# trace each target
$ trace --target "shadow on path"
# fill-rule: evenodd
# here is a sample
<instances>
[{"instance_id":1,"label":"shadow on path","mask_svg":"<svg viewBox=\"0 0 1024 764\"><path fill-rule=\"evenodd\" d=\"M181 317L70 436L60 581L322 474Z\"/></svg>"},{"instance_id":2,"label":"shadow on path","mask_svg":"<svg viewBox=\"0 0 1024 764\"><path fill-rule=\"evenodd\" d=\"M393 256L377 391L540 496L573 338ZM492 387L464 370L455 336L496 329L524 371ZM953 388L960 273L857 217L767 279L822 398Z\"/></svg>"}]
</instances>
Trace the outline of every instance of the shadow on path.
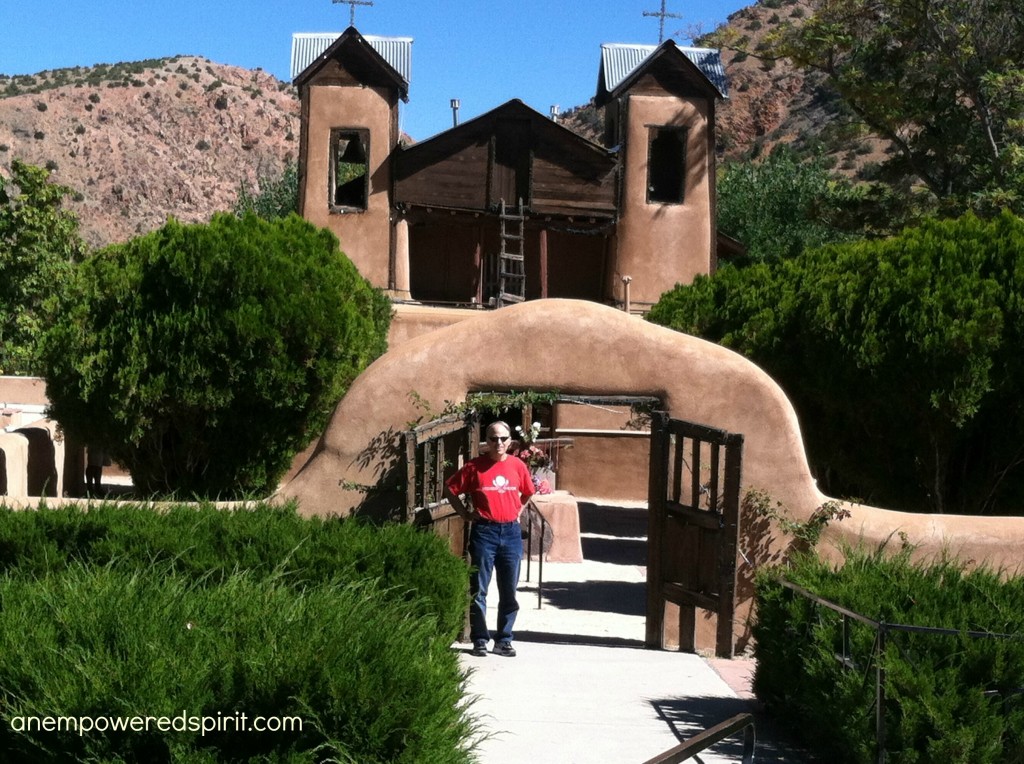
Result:
<instances>
[{"instance_id":1,"label":"shadow on path","mask_svg":"<svg viewBox=\"0 0 1024 764\"><path fill-rule=\"evenodd\" d=\"M581 534L595 534L625 538L633 538L646 537L648 527L647 508L620 507L600 505L589 502L578 502Z\"/></svg>"},{"instance_id":2,"label":"shadow on path","mask_svg":"<svg viewBox=\"0 0 1024 764\"><path fill-rule=\"evenodd\" d=\"M543 593L546 605L563 610L575 610L614 613L635 616L645 616L646 582L590 580L583 582L544 582Z\"/></svg>"},{"instance_id":3,"label":"shadow on path","mask_svg":"<svg viewBox=\"0 0 1024 764\"><path fill-rule=\"evenodd\" d=\"M756 703L739 698L705 697L691 697L651 700L651 704L660 717L667 723L675 736L682 742L740 713L753 713L755 725L755 761L759 764L820 764L822 762L793 741L792 736L782 729L760 710ZM739 761L743 754L742 733L737 734L710 747L707 751ZM693 761L700 761L699 755Z\"/></svg>"},{"instance_id":4,"label":"shadow on path","mask_svg":"<svg viewBox=\"0 0 1024 764\"><path fill-rule=\"evenodd\" d=\"M583 555L587 561L625 565L641 568L647 567L647 539L590 538L583 536L581 540Z\"/></svg>"},{"instance_id":5,"label":"shadow on path","mask_svg":"<svg viewBox=\"0 0 1024 764\"><path fill-rule=\"evenodd\" d=\"M622 637L613 637L594 635L557 633L523 630L517 629L515 633L516 641L531 643L568 644L586 646L636 648L644 648L644 641L640 639L633 639Z\"/></svg>"}]
</instances>

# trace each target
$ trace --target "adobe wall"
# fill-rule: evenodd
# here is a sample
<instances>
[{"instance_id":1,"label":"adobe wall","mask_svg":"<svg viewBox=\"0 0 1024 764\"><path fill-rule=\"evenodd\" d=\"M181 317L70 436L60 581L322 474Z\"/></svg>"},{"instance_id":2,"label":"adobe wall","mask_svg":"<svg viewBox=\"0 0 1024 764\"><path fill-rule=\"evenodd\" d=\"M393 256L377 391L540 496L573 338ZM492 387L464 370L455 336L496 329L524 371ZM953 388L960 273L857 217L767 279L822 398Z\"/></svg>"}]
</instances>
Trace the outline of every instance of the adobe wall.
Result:
<instances>
[{"instance_id":1,"label":"adobe wall","mask_svg":"<svg viewBox=\"0 0 1024 764\"><path fill-rule=\"evenodd\" d=\"M38 377L10 376L0 376L0 407L5 407L9 404L44 406L50 403L46 397L45 380Z\"/></svg>"},{"instance_id":2,"label":"adobe wall","mask_svg":"<svg viewBox=\"0 0 1024 764\"><path fill-rule=\"evenodd\" d=\"M0 496L23 496L28 494L28 474L29 442L27 437L18 433L0 431Z\"/></svg>"},{"instance_id":3,"label":"adobe wall","mask_svg":"<svg viewBox=\"0 0 1024 764\"><path fill-rule=\"evenodd\" d=\"M561 403L555 406L553 437L569 443L568 447L559 449L557 482L558 488L571 491L574 495L610 504L646 500L648 491L650 448L650 428L643 422L638 422L628 406L593 405Z\"/></svg>"},{"instance_id":4,"label":"adobe wall","mask_svg":"<svg viewBox=\"0 0 1024 764\"><path fill-rule=\"evenodd\" d=\"M618 300L623 300L621 276L632 276L630 299L633 304L649 307L678 283L691 283L696 275L711 272L712 235L711 162L708 138L709 103L699 99L688 100L658 96L629 95L622 212L618 227L618 241L611 286ZM648 132L651 126L687 126L685 197L682 204L647 204Z\"/></svg>"},{"instance_id":5,"label":"adobe wall","mask_svg":"<svg viewBox=\"0 0 1024 764\"><path fill-rule=\"evenodd\" d=\"M30 425L19 428L16 432L26 438L28 444L27 477L26 486L28 496L61 497L64 491L64 469L65 441L57 436L57 423L51 420L43 419L35 422Z\"/></svg>"},{"instance_id":6,"label":"adobe wall","mask_svg":"<svg viewBox=\"0 0 1024 764\"><path fill-rule=\"evenodd\" d=\"M464 308L452 308L430 307L417 304L394 304L393 308L392 321L389 328L388 347L392 349L409 340L427 333L450 326L478 315L480 311Z\"/></svg>"},{"instance_id":7,"label":"adobe wall","mask_svg":"<svg viewBox=\"0 0 1024 764\"><path fill-rule=\"evenodd\" d=\"M363 494L353 485L376 485L386 466L387 448L380 448L426 412L418 401L427 401L434 412L476 390L552 390L575 395L647 395L661 399L674 416L746 434L746 482L787 498L789 505L808 514L826 499L815 487L805 460L796 416L781 390L765 373L738 355L719 346L654 325L610 307L577 300L542 300L482 313L448 327L407 340L372 364L354 383L335 412L312 458L278 495L298 498L304 514L350 513L363 502Z\"/></svg>"},{"instance_id":8,"label":"adobe wall","mask_svg":"<svg viewBox=\"0 0 1024 764\"><path fill-rule=\"evenodd\" d=\"M304 515L350 514L359 506L401 501L400 485L377 492L383 481L400 479L399 433L425 413L411 394L440 411L446 401L464 401L467 392L479 390L556 390L571 395L651 395L663 401L672 416L745 435L742 491L756 488L785 503L793 520L805 520L829 498L818 490L807 464L796 414L783 392L767 374L741 356L720 346L649 323L607 306L572 300L542 300L482 313L448 327L407 340L371 365L355 382L337 408L310 461L275 496L279 499L297 499ZM821 545L823 553L839 558L839 542L878 544L899 533L919 547L918 556L934 555L948 549L968 560L1016 571L1020 567L1019 550L1024 542L1024 517L978 517L923 515L848 504L853 517L828 526ZM791 540L774 527L748 517L738 560L741 582L738 600L736 638L741 645L749 638L748 619L752 598L752 567L779 560L787 553Z\"/></svg>"},{"instance_id":9,"label":"adobe wall","mask_svg":"<svg viewBox=\"0 0 1024 764\"><path fill-rule=\"evenodd\" d=\"M315 225L331 229L340 240L341 249L356 266L361 274L375 286L384 289L389 288L390 270L390 153L394 145L392 95L379 88L312 85L308 89L308 115L305 120L305 175L303 179L304 199L303 217ZM333 128L367 129L370 134L370 191L367 211L331 213L329 203L330 135Z\"/></svg>"}]
</instances>

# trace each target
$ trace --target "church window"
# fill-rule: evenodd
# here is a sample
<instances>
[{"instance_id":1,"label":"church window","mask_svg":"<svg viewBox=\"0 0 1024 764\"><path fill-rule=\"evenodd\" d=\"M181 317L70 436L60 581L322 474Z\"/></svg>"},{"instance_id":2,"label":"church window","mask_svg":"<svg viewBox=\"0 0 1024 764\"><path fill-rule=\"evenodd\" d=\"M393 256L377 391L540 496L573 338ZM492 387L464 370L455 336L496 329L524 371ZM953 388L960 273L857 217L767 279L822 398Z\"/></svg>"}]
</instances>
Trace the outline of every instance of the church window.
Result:
<instances>
[{"instance_id":1,"label":"church window","mask_svg":"<svg viewBox=\"0 0 1024 764\"><path fill-rule=\"evenodd\" d=\"M363 210L367 209L369 189L369 134L366 130L334 129L331 134L330 192L332 209L336 211Z\"/></svg>"},{"instance_id":2,"label":"church window","mask_svg":"<svg viewBox=\"0 0 1024 764\"><path fill-rule=\"evenodd\" d=\"M680 204L684 201L687 129L678 127L659 127L651 129L648 150L647 202L654 203Z\"/></svg>"}]
</instances>

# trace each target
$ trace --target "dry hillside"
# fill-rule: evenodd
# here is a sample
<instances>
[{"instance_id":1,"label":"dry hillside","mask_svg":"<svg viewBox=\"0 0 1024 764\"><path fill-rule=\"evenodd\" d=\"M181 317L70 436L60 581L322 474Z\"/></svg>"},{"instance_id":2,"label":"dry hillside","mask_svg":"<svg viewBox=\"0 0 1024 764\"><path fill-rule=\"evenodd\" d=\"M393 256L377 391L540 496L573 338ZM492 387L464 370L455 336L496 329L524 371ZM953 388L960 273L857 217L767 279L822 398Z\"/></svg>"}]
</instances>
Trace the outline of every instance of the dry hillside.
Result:
<instances>
[{"instance_id":1,"label":"dry hillside","mask_svg":"<svg viewBox=\"0 0 1024 764\"><path fill-rule=\"evenodd\" d=\"M821 75L806 75L786 60L772 58L768 44L768 36L785 23L798 24L813 11L814 0L763 0L733 13L716 32L699 40L697 44L720 48L729 84L729 97L717 108L717 140L719 155L726 160L741 160L761 155L779 144L788 144L804 155L820 154L837 170L854 177L869 175L873 164L885 158L885 142L870 137L858 121L844 107L837 95L826 86ZM566 111L562 120L565 125L592 140L600 141L603 114L591 104Z\"/></svg>"},{"instance_id":2,"label":"dry hillside","mask_svg":"<svg viewBox=\"0 0 1024 764\"><path fill-rule=\"evenodd\" d=\"M7 175L12 157L52 169L52 179L73 189L71 207L80 217L83 234L92 246L120 241L161 226L170 215L184 222L205 221L214 211L231 209L243 181L253 187L260 176L276 176L298 155L299 107L292 88L266 73L215 64L197 57L177 57L136 63L50 71L29 77L0 77L0 171Z\"/></svg>"},{"instance_id":3,"label":"dry hillside","mask_svg":"<svg viewBox=\"0 0 1024 764\"><path fill-rule=\"evenodd\" d=\"M171 215L185 222L205 221L214 211L230 209L243 182L255 189L259 177L276 177L298 154L299 106L292 87L263 72L216 64L194 56L50 71L31 76L0 76L0 172L7 173L12 157L53 169L52 178L74 190L71 207L79 216L86 239L94 246L122 240L159 227ZM867 138L828 90L787 63L762 56L766 36L781 23L797 22L808 14L813 0L763 0L732 15L721 29L734 44L722 48L731 95L718 109L719 153L728 160L754 156L779 143L789 143L802 152L823 152L836 168L856 176L883 157L883 145ZM581 106L564 114L563 123L592 139L599 139L603 117L593 106Z\"/></svg>"},{"instance_id":4,"label":"dry hillside","mask_svg":"<svg viewBox=\"0 0 1024 764\"><path fill-rule=\"evenodd\" d=\"M785 59L771 57L768 36L783 24L798 24L813 12L814 0L764 0L732 14L718 35L731 42L721 48L730 88L729 98L718 110L718 147L726 159L739 159L760 154L778 144L789 144L803 154L824 154L839 171L855 176L870 170L870 164L884 160L886 143L871 136L819 74L805 74Z\"/></svg>"}]
</instances>

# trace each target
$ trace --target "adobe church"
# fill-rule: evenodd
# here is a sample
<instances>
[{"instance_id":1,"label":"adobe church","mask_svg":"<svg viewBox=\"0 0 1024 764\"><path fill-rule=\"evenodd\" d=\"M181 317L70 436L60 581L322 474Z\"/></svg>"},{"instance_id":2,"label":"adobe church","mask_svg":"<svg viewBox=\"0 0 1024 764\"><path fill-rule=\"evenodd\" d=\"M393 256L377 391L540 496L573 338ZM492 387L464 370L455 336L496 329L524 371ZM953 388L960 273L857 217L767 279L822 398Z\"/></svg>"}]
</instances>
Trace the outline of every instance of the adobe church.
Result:
<instances>
[{"instance_id":1,"label":"adobe church","mask_svg":"<svg viewBox=\"0 0 1024 764\"><path fill-rule=\"evenodd\" d=\"M603 146L592 143L516 99L428 139L408 145L399 131L398 103L408 100L411 38L368 36L351 26L340 35L295 34L291 68L301 99L300 213L314 224L333 230L343 250L372 284L388 291L394 301L465 307L492 307L546 297L581 298L644 312L674 285L714 271L718 257L715 218L715 105L727 92L718 50L678 47L671 39L659 45L602 45L596 100L606 113Z\"/></svg>"}]
</instances>

